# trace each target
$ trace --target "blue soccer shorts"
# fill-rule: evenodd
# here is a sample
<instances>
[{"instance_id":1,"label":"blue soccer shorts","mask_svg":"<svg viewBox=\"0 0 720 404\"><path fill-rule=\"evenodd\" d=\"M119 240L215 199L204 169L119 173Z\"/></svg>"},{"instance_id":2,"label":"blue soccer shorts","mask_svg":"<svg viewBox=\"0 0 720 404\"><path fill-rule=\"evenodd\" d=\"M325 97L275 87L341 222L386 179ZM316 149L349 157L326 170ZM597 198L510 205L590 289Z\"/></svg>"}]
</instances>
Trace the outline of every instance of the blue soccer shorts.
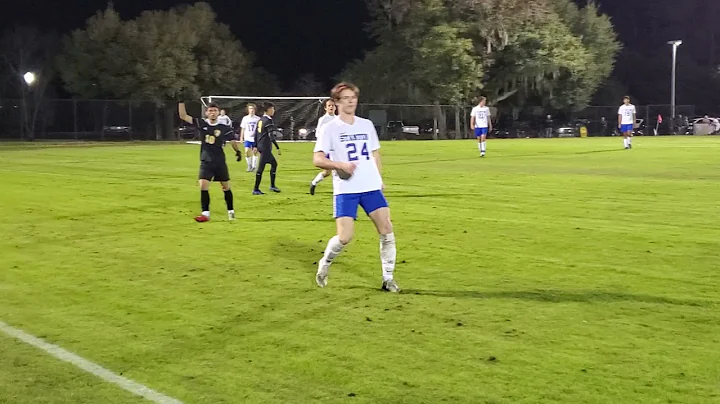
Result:
<instances>
[{"instance_id":1,"label":"blue soccer shorts","mask_svg":"<svg viewBox=\"0 0 720 404\"><path fill-rule=\"evenodd\" d=\"M487 135L488 133L488 129L487 127L483 128L476 127L475 130L475 136L478 137L479 137L483 135Z\"/></svg>"},{"instance_id":2,"label":"blue soccer shorts","mask_svg":"<svg viewBox=\"0 0 720 404\"><path fill-rule=\"evenodd\" d=\"M248 140L244 141L244 147L247 148L254 148L256 147L256 143L253 141L246 141Z\"/></svg>"},{"instance_id":3,"label":"blue soccer shorts","mask_svg":"<svg viewBox=\"0 0 720 404\"><path fill-rule=\"evenodd\" d=\"M634 128L634 125L632 124L624 124L622 125L621 126L621 133L632 132Z\"/></svg>"},{"instance_id":4,"label":"blue soccer shorts","mask_svg":"<svg viewBox=\"0 0 720 404\"><path fill-rule=\"evenodd\" d=\"M350 194L343 194L335 195L333 201L333 218L350 217L357 219L358 206L361 206L367 215L378 209L388 207L388 203L382 191L380 190Z\"/></svg>"}]
</instances>

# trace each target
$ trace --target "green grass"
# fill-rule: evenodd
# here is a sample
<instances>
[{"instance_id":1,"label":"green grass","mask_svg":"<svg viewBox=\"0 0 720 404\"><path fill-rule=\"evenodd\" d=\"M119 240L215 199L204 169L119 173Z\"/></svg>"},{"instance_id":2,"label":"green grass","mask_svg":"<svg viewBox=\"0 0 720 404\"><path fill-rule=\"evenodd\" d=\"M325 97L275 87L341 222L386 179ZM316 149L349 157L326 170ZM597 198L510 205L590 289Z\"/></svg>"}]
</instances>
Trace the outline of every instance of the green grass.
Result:
<instances>
[{"instance_id":1,"label":"green grass","mask_svg":"<svg viewBox=\"0 0 720 404\"><path fill-rule=\"evenodd\" d=\"M316 196L307 195L307 184L317 172L311 165L311 144L286 144L279 162L279 195L250 196L254 175L244 172L245 163L231 163L238 221L227 223L220 187L211 188L213 222L199 225L191 220L199 209L197 146L170 144L60 145L0 144L0 207L5 214L0 226L0 319L161 392L189 403L696 403L720 403L720 225L720 138L636 138L634 150L624 151L620 139L516 140L490 141L488 158L479 160L474 142L384 142L385 179L398 243L397 281L405 290L399 295L381 293L377 235L366 217L359 219L355 241L335 262L327 290L314 286L315 265L335 227L331 217L331 183L321 183ZM143 401L26 345L0 335L0 403L124 403Z\"/></svg>"}]
</instances>

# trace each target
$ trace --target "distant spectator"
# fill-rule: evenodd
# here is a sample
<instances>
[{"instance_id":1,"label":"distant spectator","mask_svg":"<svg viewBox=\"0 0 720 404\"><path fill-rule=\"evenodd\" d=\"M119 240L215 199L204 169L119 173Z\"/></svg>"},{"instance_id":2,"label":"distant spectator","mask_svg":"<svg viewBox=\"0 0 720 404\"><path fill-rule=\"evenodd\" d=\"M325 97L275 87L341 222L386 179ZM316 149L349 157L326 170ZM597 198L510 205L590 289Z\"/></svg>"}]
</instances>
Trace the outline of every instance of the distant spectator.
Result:
<instances>
[{"instance_id":1,"label":"distant spectator","mask_svg":"<svg viewBox=\"0 0 720 404\"><path fill-rule=\"evenodd\" d=\"M547 138L551 138L553 134L553 121L552 116L548 114L546 117L546 122L545 135Z\"/></svg>"}]
</instances>

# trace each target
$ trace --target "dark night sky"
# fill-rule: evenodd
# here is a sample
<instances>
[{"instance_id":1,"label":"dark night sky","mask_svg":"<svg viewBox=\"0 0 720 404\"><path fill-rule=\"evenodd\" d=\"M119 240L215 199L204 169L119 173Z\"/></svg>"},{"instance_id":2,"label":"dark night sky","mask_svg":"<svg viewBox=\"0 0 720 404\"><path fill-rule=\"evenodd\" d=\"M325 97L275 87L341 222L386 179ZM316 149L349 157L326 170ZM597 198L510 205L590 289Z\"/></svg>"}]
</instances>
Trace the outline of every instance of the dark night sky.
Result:
<instances>
[{"instance_id":1,"label":"dark night sky","mask_svg":"<svg viewBox=\"0 0 720 404\"><path fill-rule=\"evenodd\" d=\"M208 0L219 16L220 21L228 24L244 45L256 54L261 65L281 78L286 85L303 73L313 73L321 80L326 81L341 70L348 61L362 56L364 50L372 47L373 43L363 28L369 17L364 0L275 0L251 2L246 0ZM681 56L689 57L701 64L720 63L720 50L713 52L710 48L719 48L709 32L716 30L719 44L720 1L716 0L675 0L597 0L602 10L610 15L626 50L634 51L656 59L656 65L669 65L670 53L666 40L679 38L684 40ZM0 7L0 26L19 24L35 25L55 30L64 34L75 28L83 27L86 19L107 6L107 0L26 0L22 2L3 1ZM144 9L164 9L187 2L168 0L115 0L115 7L124 18L134 18ZM618 79L629 82L635 67L621 57L618 62ZM271 27L262 27L255 15L264 9L274 17ZM659 77L667 74L663 71L658 73Z\"/></svg>"}]
</instances>

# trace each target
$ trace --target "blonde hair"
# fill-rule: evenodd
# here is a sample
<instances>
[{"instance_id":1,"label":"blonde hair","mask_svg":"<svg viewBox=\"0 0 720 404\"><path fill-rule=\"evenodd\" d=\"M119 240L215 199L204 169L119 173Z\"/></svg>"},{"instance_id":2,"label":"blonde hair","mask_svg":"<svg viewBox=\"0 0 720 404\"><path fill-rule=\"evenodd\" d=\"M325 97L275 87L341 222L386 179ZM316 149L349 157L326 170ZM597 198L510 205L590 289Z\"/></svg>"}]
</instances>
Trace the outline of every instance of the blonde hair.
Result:
<instances>
[{"instance_id":1,"label":"blonde hair","mask_svg":"<svg viewBox=\"0 0 720 404\"><path fill-rule=\"evenodd\" d=\"M345 82L341 82L334 86L331 92L331 99L334 101L338 101L340 98L340 93L345 90L348 89L352 91L359 97L360 92L358 87L351 83Z\"/></svg>"}]
</instances>

